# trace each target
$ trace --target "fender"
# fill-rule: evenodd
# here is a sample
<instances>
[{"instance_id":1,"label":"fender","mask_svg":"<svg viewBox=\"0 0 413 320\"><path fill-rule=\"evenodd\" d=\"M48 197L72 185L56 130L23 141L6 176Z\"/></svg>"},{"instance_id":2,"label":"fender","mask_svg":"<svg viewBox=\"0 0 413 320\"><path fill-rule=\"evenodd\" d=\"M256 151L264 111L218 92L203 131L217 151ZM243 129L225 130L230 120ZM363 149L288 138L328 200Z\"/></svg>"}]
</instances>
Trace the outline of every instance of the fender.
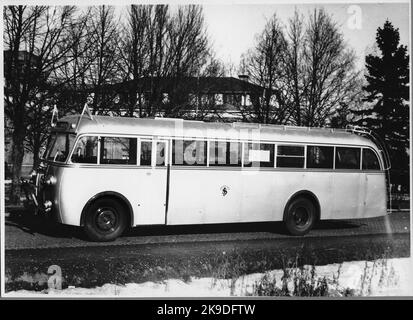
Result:
<instances>
[{"instance_id":1,"label":"fender","mask_svg":"<svg viewBox=\"0 0 413 320\"><path fill-rule=\"evenodd\" d=\"M134 224L134 216L133 209L129 201L126 197L119 193L114 191L105 191L97 194L88 200L83 209L81 215L80 226L84 226L84 220L88 209L92 203L94 201L100 198L105 197L111 197L116 198L121 201L127 206L130 219L130 226L132 227Z\"/></svg>"},{"instance_id":2,"label":"fender","mask_svg":"<svg viewBox=\"0 0 413 320\"><path fill-rule=\"evenodd\" d=\"M319 201L315 194L308 190L301 190L296 192L288 199L284 208L283 219L283 221L285 221L286 213L287 213L287 209L290 203L296 198L300 196L303 196L311 199L314 203L316 207L318 221L319 220L321 219L321 209Z\"/></svg>"}]
</instances>

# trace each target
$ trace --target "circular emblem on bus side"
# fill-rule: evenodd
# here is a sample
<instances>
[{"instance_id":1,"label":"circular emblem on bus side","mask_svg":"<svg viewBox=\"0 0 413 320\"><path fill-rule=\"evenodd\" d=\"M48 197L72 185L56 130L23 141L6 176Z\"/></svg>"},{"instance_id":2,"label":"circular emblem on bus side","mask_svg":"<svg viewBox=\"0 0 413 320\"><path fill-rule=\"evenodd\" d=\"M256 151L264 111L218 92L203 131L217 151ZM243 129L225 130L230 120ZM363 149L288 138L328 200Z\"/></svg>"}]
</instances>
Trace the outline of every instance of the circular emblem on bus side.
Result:
<instances>
[{"instance_id":1,"label":"circular emblem on bus side","mask_svg":"<svg viewBox=\"0 0 413 320\"><path fill-rule=\"evenodd\" d=\"M222 196L223 196L225 197L228 193L230 189L228 186L224 185L223 186L222 185L220 189Z\"/></svg>"}]
</instances>

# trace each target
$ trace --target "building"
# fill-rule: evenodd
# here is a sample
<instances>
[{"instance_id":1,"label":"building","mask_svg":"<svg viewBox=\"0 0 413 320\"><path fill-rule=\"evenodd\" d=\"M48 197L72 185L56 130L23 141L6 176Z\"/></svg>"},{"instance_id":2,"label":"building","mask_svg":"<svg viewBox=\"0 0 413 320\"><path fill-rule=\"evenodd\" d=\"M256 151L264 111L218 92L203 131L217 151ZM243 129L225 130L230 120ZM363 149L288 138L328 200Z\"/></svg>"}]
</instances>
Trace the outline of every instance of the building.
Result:
<instances>
[{"instance_id":1,"label":"building","mask_svg":"<svg viewBox=\"0 0 413 320\"><path fill-rule=\"evenodd\" d=\"M174 110L173 116L189 118L195 118L208 121L237 121L243 119L243 112L252 107L253 102L263 95L264 88L249 82L245 76L239 76L239 78L229 77L184 77L180 78L168 77L143 77L138 79L105 86L102 91L105 95L115 97L117 103L122 110L117 110L121 115L148 116L147 108L157 111L149 114L151 116L167 116ZM128 101L132 104L133 114L127 112ZM108 110L114 111L113 105Z\"/></svg>"}]
</instances>

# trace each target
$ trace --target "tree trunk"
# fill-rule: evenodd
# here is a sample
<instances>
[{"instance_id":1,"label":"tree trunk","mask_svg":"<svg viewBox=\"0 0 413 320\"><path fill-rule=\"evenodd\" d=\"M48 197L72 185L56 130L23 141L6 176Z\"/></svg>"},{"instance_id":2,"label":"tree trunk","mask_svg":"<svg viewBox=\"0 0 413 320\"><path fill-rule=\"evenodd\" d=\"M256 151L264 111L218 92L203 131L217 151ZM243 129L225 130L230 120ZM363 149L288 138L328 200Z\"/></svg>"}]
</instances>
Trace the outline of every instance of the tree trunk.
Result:
<instances>
[{"instance_id":1,"label":"tree trunk","mask_svg":"<svg viewBox=\"0 0 413 320\"><path fill-rule=\"evenodd\" d=\"M20 203L20 196L21 192L20 187L20 181L21 171L24 154L24 144L25 130L20 126L15 126L15 129L12 135L12 143L13 141L12 150L12 180L9 197L11 203L16 204Z\"/></svg>"},{"instance_id":2,"label":"tree trunk","mask_svg":"<svg viewBox=\"0 0 413 320\"><path fill-rule=\"evenodd\" d=\"M40 152L41 146L40 139L36 139L36 140L33 146L33 169L37 169L39 165L40 161Z\"/></svg>"}]
</instances>

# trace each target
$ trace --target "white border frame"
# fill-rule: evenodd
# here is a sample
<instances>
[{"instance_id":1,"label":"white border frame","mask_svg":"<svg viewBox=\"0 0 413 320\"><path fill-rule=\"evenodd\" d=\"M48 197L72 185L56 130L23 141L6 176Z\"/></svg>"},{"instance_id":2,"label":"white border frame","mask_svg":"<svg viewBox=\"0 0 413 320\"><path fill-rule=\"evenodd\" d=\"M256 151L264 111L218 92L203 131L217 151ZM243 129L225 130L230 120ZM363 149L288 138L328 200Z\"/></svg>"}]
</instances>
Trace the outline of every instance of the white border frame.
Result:
<instances>
[{"instance_id":1,"label":"white border frame","mask_svg":"<svg viewBox=\"0 0 413 320\"><path fill-rule=\"evenodd\" d=\"M0 194L0 203L1 207L0 212L0 264L0 291L1 299L6 298L4 277L5 273L5 251L4 247L5 243L5 202L4 197L5 193L4 176L4 109L4 99L0 98L0 128L1 132L0 137L0 157L2 164L0 170L1 179ZM407 0L361 0L357 1L353 0L349 1L337 0L321 0L315 1L307 0L303 0L291 2L286 0L261 0L259 4L279 4L286 3L290 4L294 3L299 4L313 3L326 4L347 4L370 3L408 3L409 7L410 52L409 53L410 75L412 75L412 51L411 47L413 44L412 38L411 9L411 1ZM412 174L412 152L413 148L412 135L412 103L413 91L411 83L412 81L410 77L410 115L410 183L410 209L413 209L412 188L413 179ZM9 0L2 6L9 4L20 4L24 3L29 5L42 4L56 5L69 4L79 4L79 2L63 0L58 2L50 0L30 0L13 2ZM173 1L169 0L168 2L186 4L192 3L199 4L223 4L221 0L179 0ZM412 214L410 210L410 239L411 261L413 261L413 223ZM106 0L88 0L88 5L113 4L113 2ZM227 0L224 5L233 4L242 4L251 3L251 0L237 0L233 1ZM135 3L137 1L129 0L119 0L116 5L125 5ZM71 296L62 294L61 298L91 298L87 295ZM142 0L141 2L147 4L154 4L160 2L153 0ZM0 22L0 30L3 35L3 15L1 15ZM171 153L172 151L171 140L169 139L170 146L169 151L170 155L169 159L172 160ZM0 61L4 61L3 50L0 50ZM0 74L3 74L4 70L3 63L0 63ZM4 77L0 77L0 84L4 89ZM39 296L35 298L43 298L50 299L50 296ZM101 298L102 296L97 295L93 298ZM3 49L3 42L1 42L1 49Z\"/></svg>"}]
</instances>

